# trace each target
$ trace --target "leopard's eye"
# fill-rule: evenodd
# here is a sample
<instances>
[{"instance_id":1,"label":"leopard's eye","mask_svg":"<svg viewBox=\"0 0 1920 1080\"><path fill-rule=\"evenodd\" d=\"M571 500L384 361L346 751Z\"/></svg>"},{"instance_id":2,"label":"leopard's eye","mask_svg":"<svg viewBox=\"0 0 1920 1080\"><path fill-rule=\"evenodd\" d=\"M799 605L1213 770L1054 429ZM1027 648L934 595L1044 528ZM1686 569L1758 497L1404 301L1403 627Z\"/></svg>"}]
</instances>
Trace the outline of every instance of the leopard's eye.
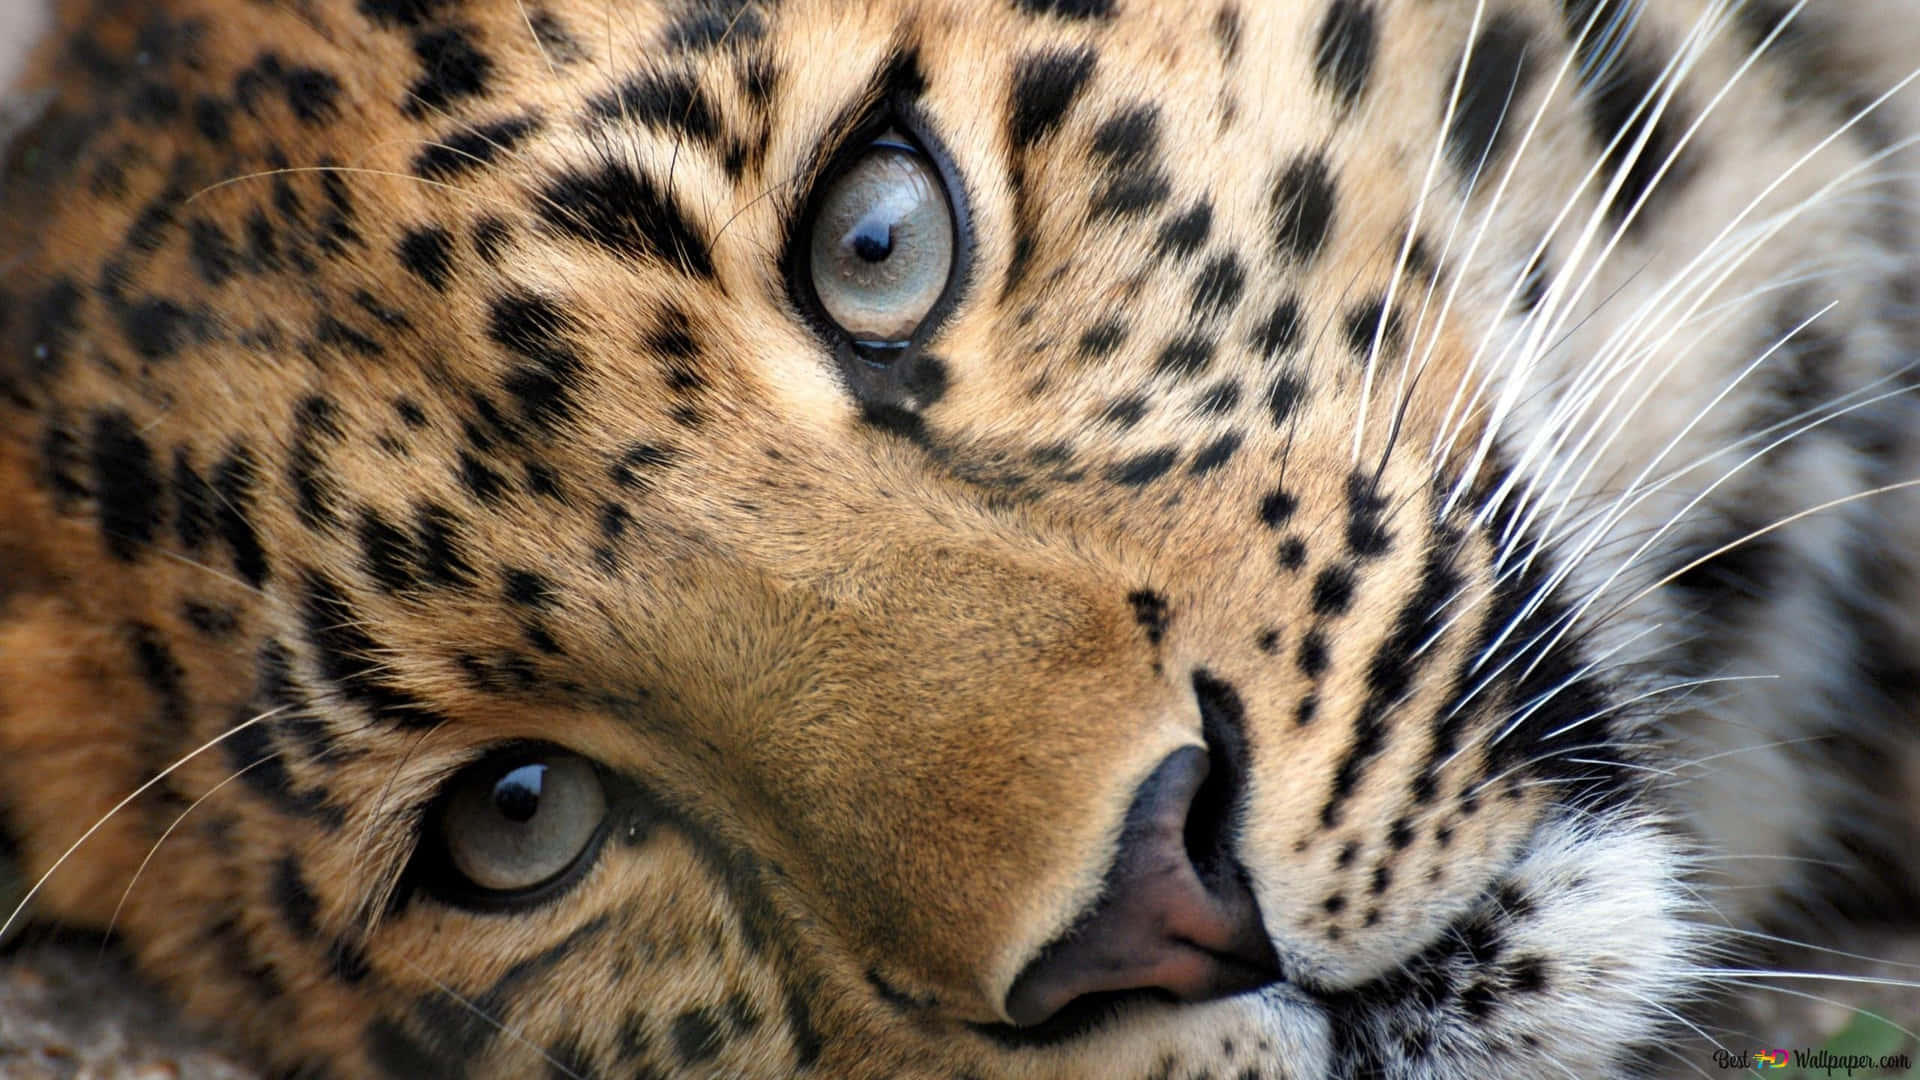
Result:
<instances>
[{"instance_id":1,"label":"leopard's eye","mask_svg":"<svg viewBox=\"0 0 1920 1080\"><path fill-rule=\"evenodd\" d=\"M938 171L918 149L890 131L877 139L824 190L812 219L807 264L813 290L825 315L853 340L862 344L889 345L908 341L944 293L955 262L954 214Z\"/></svg>"},{"instance_id":2,"label":"leopard's eye","mask_svg":"<svg viewBox=\"0 0 1920 1080\"><path fill-rule=\"evenodd\" d=\"M599 772L584 758L553 748L535 748L490 756L460 772L451 782L437 816L437 830L447 866L471 893L483 898L505 899L535 891L566 877L589 856L603 834L608 814L607 796Z\"/></svg>"}]
</instances>

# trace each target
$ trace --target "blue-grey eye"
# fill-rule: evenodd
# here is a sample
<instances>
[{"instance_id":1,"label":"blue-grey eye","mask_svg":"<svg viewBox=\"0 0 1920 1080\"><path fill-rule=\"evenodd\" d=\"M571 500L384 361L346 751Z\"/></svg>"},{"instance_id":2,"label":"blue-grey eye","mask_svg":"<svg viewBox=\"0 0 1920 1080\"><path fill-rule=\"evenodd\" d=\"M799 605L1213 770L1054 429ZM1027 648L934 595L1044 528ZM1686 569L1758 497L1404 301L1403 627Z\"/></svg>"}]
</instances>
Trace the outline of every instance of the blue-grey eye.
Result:
<instances>
[{"instance_id":1,"label":"blue-grey eye","mask_svg":"<svg viewBox=\"0 0 1920 1080\"><path fill-rule=\"evenodd\" d=\"M537 887L568 870L597 835L607 815L607 800L600 776L590 763L578 756L555 750L533 755L483 761L455 778L438 824L448 863L470 886L489 893L516 893Z\"/></svg>"},{"instance_id":2,"label":"blue-grey eye","mask_svg":"<svg viewBox=\"0 0 1920 1080\"><path fill-rule=\"evenodd\" d=\"M895 135L882 135L827 188L814 215L808 263L814 292L823 311L850 337L858 342L895 343L910 339L944 292L953 267L955 240L952 211L939 173L919 151Z\"/></svg>"}]
</instances>

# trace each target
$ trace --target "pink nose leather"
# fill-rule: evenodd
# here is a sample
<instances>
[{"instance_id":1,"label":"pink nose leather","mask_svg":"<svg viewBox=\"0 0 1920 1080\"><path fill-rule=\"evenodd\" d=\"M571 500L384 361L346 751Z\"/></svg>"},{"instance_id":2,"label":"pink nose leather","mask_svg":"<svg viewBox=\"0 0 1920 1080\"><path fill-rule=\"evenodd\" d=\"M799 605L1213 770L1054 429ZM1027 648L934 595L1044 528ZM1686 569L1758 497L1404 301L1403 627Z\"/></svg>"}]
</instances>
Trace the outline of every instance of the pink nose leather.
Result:
<instances>
[{"instance_id":1,"label":"pink nose leather","mask_svg":"<svg viewBox=\"0 0 1920 1080\"><path fill-rule=\"evenodd\" d=\"M1199 1002L1241 993L1278 980L1278 959L1263 927L1256 902L1237 865L1218 865L1218 854L1225 846L1213 837L1194 837L1189 817L1210 768L1206 751L1188 746L1169 755L1139 789L1128 812L1115 861L1107 875L1101 898L1067 933L1047 946L1016 978L1005 1004L1010 1021L1022 1027L1043 1023L1075 999L1091 994L1133 991L1157 992L1183 1002ZM1204 871L1195 862L1194 851L1213 864Z\"/></svg>"}]
</instances>

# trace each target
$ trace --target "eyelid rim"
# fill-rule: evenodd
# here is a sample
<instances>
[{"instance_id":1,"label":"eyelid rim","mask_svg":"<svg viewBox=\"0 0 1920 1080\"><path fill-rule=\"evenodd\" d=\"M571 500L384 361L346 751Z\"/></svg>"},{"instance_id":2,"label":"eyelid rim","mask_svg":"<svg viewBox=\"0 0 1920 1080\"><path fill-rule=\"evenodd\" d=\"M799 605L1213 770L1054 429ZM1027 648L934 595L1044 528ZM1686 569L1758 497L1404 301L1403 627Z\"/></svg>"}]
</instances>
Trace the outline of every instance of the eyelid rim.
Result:
<instances>
[{"instance_id":1,"label":"eyelid rim","mask_svg":"<svg viewBox=\"0 0 1920 1080\"><path fill-rule=\"evenodd\" d=\"M815 166L805 171L807 190L789 222L782 263L789 299L800 316L832 354L857 397L869 397L862 387L876 376L906 369L969 293L973 266L973 243L970 195L947 147L933 133L923 113L909 101L883 98L873 103L858 121L833 127L846 133L837 143L823 149ZM809 275L810 232L826 193L852 163L878 146L912 153L930 165L941 185L951 220L954 245L946 285L907 339L889 341L856 340L826 314ZM900 132L904 139L883 138L889 130Z\"/></svg>"}]
</instances>

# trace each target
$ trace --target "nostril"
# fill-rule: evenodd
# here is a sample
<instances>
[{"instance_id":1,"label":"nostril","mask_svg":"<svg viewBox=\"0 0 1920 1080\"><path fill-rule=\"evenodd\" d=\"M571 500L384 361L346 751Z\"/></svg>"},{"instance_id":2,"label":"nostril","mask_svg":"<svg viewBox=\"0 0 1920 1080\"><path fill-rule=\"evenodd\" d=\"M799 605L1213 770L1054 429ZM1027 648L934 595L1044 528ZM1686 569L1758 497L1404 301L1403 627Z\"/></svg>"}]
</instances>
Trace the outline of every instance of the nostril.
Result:
<instances>
[{"instance_id":1,"label":"nostril","mask_svg":"<svg viewBox=\"0 0 1920 1080\"><path fill-rule=\"evenodd\" d=\"M1208 749L1208 769L1188 811L1184 837L1186 849L1200 880L1212 891L1229 886L1225 878L1242 873L1232 853L1240 797L1246 786L1247 757L1244 706L1233 686L1202 669L1193 672L1192 683L1202 720L1202 733Z\"/></svg>"},{"instance_id":2,"label":"nostril","mask_svg":"<svg viewBox=\"0 0 1920 1080\"><path fill-rule=\"evenodd\" d=\"M1238 994L1278 980L1279 964L1244 873L1232 854L1233 820L1244 774L1244 744L1237 697L1228 685L1196 672L1195 683L1212 752L1189 746L1171 753L1138 788L1126 816L1116 858L1107 873L1100 899L1064 934L1046 947L1016 978L1005 1002L1009 1018L1022 1028L1042 1024L1078 999L1142 993L1193 1003Z\"/></svg>"}]
</instances>

